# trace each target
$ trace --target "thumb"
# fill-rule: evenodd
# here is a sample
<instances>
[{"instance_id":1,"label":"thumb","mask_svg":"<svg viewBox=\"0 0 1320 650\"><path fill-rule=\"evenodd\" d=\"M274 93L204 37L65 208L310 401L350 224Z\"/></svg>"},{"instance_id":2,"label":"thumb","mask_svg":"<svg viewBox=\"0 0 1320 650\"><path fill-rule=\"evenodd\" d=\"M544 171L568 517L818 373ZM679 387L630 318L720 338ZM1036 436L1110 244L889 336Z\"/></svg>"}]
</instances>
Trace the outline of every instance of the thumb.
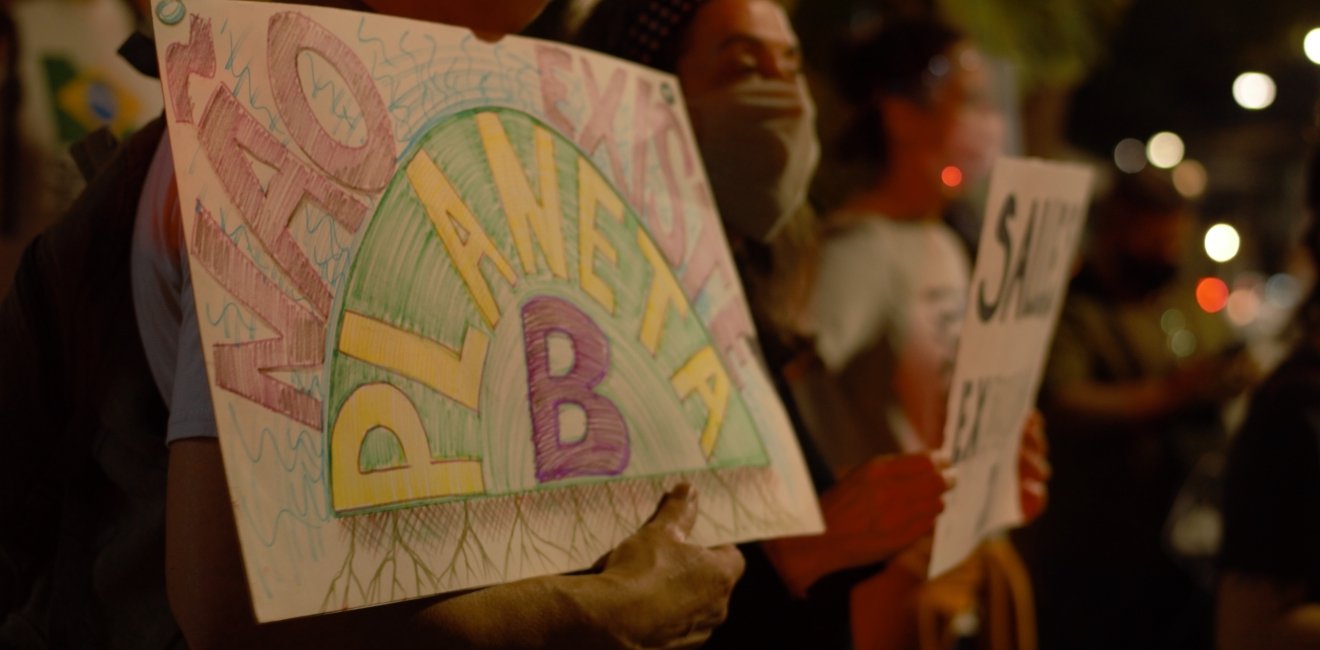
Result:
<instances>
[{"instance_id":1,"label":"thumb","mask_svg":"<svg viewBox=\"0 0 1320 650\"><path fill-rule=\"evenodd\" d=\"M648 525L657 527L672 535L679 542L685 542L696 522L698 510L696 489L687 483L680 483L664 497Z\"/></svg>"}]
</instances>

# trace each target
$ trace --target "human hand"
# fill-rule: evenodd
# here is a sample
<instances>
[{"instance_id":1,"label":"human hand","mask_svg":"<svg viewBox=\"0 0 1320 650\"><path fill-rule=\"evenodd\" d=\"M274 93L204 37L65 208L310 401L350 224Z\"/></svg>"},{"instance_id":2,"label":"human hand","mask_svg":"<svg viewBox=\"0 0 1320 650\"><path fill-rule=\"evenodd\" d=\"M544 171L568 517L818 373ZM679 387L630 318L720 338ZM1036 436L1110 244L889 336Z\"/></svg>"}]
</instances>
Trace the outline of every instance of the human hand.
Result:
<instances>
[{"instance_id":1,"label":"human hand","mask_svg":"<svg viewBox=\"0 0 1320 650\"><path fill-rule=\"evenodd\" d=\"M698 510L697 492L689 484L680 484L664 497L652 518L636 533L624 541L607 556L600 578L607 582L604 597L613 601L604 620L597 621L620 647L653 649L692 648L700 646L726 617L729 597L744 568L744 561L740 552L731 545L708 549L686 542L696 521Z\"/></svg>"},{"instance_id":2,"label":"human hand","mask_svg":"<svg viewBox=\"0 0 1320 650\"><path fill-rule=\"evenodd\" d=\"M928 453L877 456L851 471L821 498L821 506L830 533L844 536L863 535L870 537L877 546L884 546L887 555L907 546L933 529L935 519L944 509L942 495L953 486L953 479L942 472L948 467L947 461Z\"/></svg>"},{"instance_id":3,"label":"human hand","mask_svg":"<svg viewBox=\"0 0 1320 650\"><path fill-rule=\"evenodd\" d=\"M1243 351L1236 351L1223 354L1195 359L1176 370L1167 380L1166 386L1176 408L1221 403L1236 397L1258 382L1262 372L1251 356Z\"/></svg>"},{"instance_id":4,"label":"human hand","mask_svg":"<svg viewBox=\"0 0 1320 650\"><path fill-rule=\"evenodd\" d=\"M933 531L935 519L944 508L942 496L954 483L941 472L948 464L926 453L895 456L878 456L855 469L821 496L820 503L827 529L823 535L772 540L763 543L768 555L791 590L801 596L819 578L839 570L865 566L886 560L921 537Z\"/></svg>"},{"instance_id":5,"label":"human hand","mask_svg":"<svg viewBox=\"0 0 1320 650\"><path fill-rule=\"evenodd\" d=\"M1045 435L1045 424L1043 416L1038 410L1033 409L1024 426L1018 459L1020 503L1025 523L1035 520L1044 510L1047 504L1048 496L1047 484L1052 471L1048 458L1048 447Z\"/></svg>"}]
</instances>

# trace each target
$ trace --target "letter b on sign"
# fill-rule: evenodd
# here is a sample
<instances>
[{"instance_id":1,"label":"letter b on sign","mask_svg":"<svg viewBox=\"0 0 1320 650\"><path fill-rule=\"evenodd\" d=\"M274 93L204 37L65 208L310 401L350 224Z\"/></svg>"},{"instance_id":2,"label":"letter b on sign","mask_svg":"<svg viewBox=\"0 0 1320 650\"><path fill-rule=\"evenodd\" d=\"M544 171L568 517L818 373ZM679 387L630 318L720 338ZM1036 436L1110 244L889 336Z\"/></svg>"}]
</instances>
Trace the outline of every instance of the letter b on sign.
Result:
<instances>
[{"instance_id":1,"label":"letter b on sign","mask_svg":"<svg viewBox=\"0 0 1320 650\"><path fill-rule=\"evenodd\" d=\"M522 307L522 316L528 379L528 392L537 479L541 482L588 476L614 476L623 472L629 461L629 445L627 425L616 406L593 389L606 377L609 366L609 345L605 334L586 314L565 299L538 295ZM585 413L585 433L580 440L569 442L563 440L560 423L561 407L574 404ZM550 335L555 333L565 336L572 344L573 361L569 371L559 374L551 374Z\"/></svg>"}]
</instances>

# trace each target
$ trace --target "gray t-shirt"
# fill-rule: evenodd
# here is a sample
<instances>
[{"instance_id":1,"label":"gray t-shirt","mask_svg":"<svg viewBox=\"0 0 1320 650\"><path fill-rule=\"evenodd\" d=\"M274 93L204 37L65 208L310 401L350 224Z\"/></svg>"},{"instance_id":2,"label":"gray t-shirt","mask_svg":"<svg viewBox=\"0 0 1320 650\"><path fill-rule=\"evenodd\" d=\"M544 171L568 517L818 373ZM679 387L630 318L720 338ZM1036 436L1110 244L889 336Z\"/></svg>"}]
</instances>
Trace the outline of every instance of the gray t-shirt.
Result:
<instances>
[{"instance_id":1,"label":"gray t-shirt","mask_svg":"<svg viewBox=\"0 0 1320 650\"><path fill-rule=\"evenodd\" d=\"M218 436L200 336L169 139L165 134L152 161L138 205L131 255L132 291L139 332L152 375L169 412L166 444L180 439Z\"/></svg>"}]
</instances>

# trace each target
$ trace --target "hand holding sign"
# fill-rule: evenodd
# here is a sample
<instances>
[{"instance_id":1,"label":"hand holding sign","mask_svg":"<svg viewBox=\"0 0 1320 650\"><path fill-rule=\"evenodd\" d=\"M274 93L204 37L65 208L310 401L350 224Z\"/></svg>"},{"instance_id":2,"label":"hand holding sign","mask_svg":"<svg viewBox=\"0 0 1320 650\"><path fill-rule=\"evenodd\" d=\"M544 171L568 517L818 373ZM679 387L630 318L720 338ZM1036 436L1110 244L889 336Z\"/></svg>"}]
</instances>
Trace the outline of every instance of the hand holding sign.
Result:
<instances>
[{"instance_id":1,"label":"hand holding sign","mask_svg":"<svg viewBox=\"0 0 1320 650\"><path fill-rule=\"evenodd\" d=\"M1044 505L1044 481L1048 476L1048 464L1044 462L1043 423L1029 418L1040 384L1046 354L1063 301L1072 261L1083 228L1090 172L1083 167L1039 161L1004 159L998 163L992 177L976 267L950 391L943 450L951 455L961 483L949 494L948 507L937 524L929 575L935 576L958 564L978 543L992 533L1038 514Z\"/></svg>"},{"instance_id":2,"label":"hand holding sign","mask_svg":"<svg viewBox=\"0 0 1320 650\"><path fill-rule=\"evenodd\" d=\"M850 472L835 486L823 494L820 501L827 528L824 535L771 540L763 543L768 555L793 592L802 596L821 577L840 570L867 566L888 560L933 530L936 517L944 510L943 496L955 483L942 472L948 467L947 462L930 454L918 454L875 457Z\"/></svg>"}]
</instances>

